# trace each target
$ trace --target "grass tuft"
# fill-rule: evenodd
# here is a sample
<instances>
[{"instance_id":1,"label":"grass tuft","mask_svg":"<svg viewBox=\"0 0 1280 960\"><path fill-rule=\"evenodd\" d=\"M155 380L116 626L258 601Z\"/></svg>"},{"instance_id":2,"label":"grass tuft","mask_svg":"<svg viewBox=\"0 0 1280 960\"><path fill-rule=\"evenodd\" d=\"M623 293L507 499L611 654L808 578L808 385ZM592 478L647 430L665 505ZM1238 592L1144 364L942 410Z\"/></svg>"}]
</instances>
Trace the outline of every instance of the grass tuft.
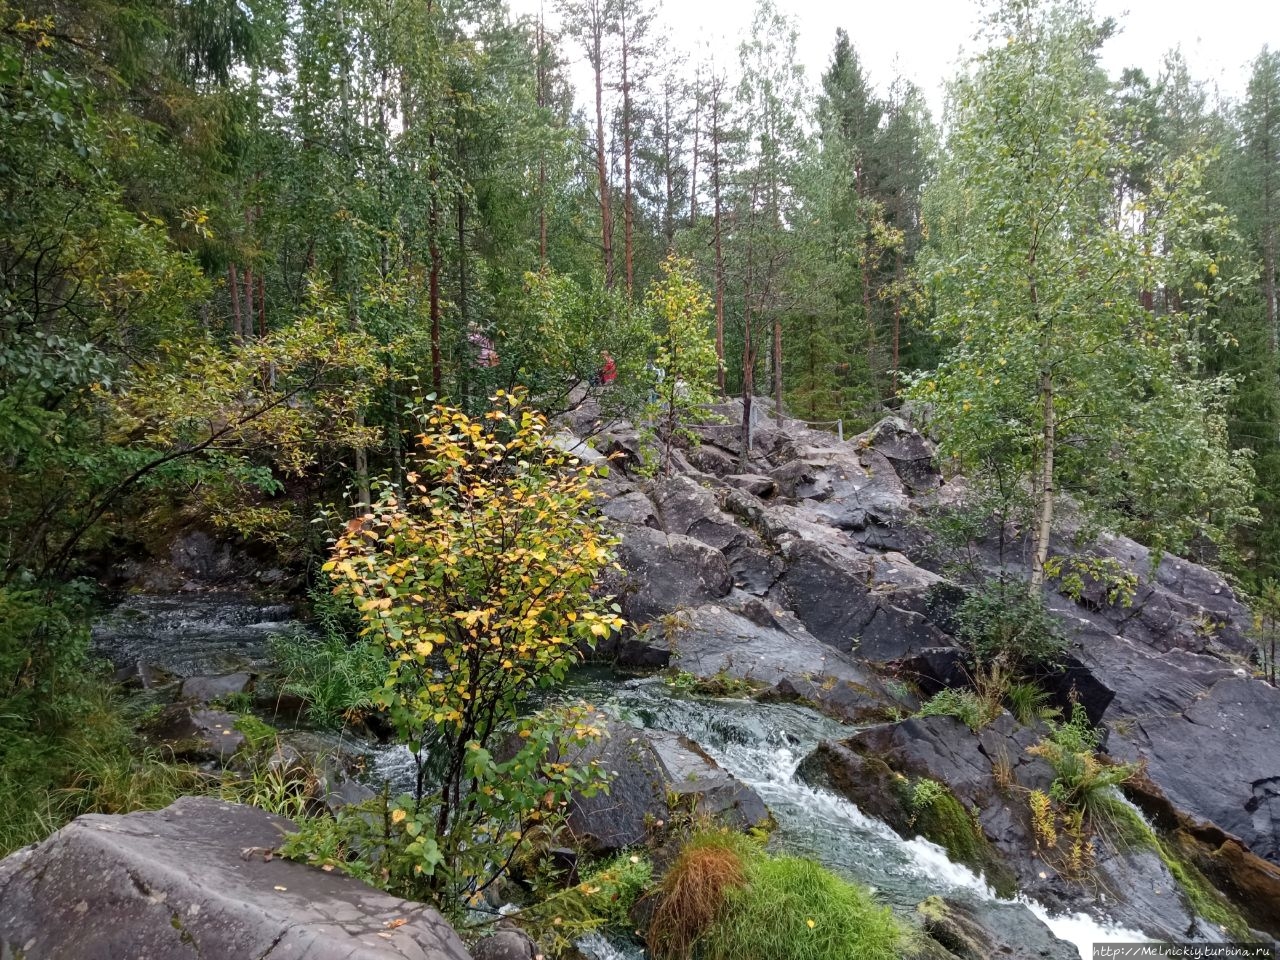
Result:
<instances>
[{"instance_id":1,"label":"grass tuft","mask_svg":"<svg viewBox=\"0 0 1280 960\"><path fill-rule=\"evenodd\" d=\"M691 960L697 942L716 922L723 910L730 892L742 886L746 880L746 859L755 855L751 842L737 834L716 831L695 835L685 847L665 877L656 895L657 902L651 917L646 939L654 956L661 960Z\"/></svg>"}]
</instances>

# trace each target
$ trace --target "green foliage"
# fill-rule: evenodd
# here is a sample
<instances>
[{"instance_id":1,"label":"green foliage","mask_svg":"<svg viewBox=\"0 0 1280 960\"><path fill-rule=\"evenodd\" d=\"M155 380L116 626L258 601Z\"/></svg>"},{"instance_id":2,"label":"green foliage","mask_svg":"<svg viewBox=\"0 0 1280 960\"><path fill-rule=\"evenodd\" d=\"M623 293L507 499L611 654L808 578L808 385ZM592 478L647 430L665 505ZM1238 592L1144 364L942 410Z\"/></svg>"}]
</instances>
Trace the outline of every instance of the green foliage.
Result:
<instances>
[{"instance_id":1,"label":"green foliage","mask_svg":"<svg viewBox=\"0 0 1280 960\"><path fill-rule=\"evenodd\" d=\"M1139 770L1138 765L1105 763L1100 760L1097 752L1102 736L1091 725L1083 709L1077 705L1070 720L1062 723L1049 722L1050 734L1027 752L1045 759L1053 768L1056 775L1049 792L1049 798L1066 811L1082 813L1093 821L1106 821L1114 809L1115 788L1133 778Z\"/></svg>"},{"instance_id":2,"label":"green foliage","mask_svg":"<svg viewBox=\"0 0 1280 960\"><path fill-rule=\"evenodd\" d=\"M1252 628L1255 644L1255 659L1262 677L1273 686L1277 686L1278 668L1277 654L1280 641L1280 584L1268 578L1262 582L1253 604L1254 614Z\"/></svg>"},{"instance_id":3,"label":"green foliage","mask_svg":"<svg viewBox=\"0 0 1280 960\"><path fill-rule=\"evenodd\" d=\"M545 268L541 272L525 274L523 288L502 308L510 313L499 344L504 366L494 373L507 379L489 386L525 387L531 403L551 417L574 407L587 395L597 399L605 416L630 415L642 407L647 387L645 368L652 340L648 317L624 299L592 282L583 284ZM618 377L608 385L597 382L604 350L613 357ZM489 396L476 389L477 399Z\"/></svg>"},{"instance_id":4,"label":"green foliage","mask_svg":"<svg viewBox=\"0 0 1280 960\"><path fill-rule=\"evenodd\" d=\"M508 915L523 928L553 956L573 949L574 942L590 931L604 929L616 936L630 938L636 931L632 912L640 898L649 891L653 878L653 864L645 853L625 851L593 867L577 885L536 896L535 902Z\"/></svg>"},{"instance_id":5,"label":"green foliage","mask_svg":"<svg viewBox=\"0 0 1280 960\"><path fill-rule=\"evenodd\" d=\"M358 615L353 605L316 587L311 593L312 609L316 622L316 632L302 629L271 637L271 651L281 678L280 691L302 697L307 702L307 720L317 726L335 726L359 718L375 709L374 698L386 678L388 666L385 650L364 639L355 637L358 627Z\"/></svg>"},{"instance_id":6,"label":"green foliage","mask_svg":"<svg viewBox=\"0 0 1280 960\"><path fill-rule=\"evenodd\" d=\"M219 790L221 797L226 800L246 804L300 823L316 815L318 782L316 772L307 765L272 763L260 753L250 763L248 771L242 774L224 773Z\"/></svg>"},{"instance_id":7,"label":"green foliage","mask_svg":"<svg viewBox=\"0 0 1280 960\"><path fill-rule=\"evenodd\" d=\"M1040 594L1029 595L1024 582L1011 577L990 578L970 593L955 613L957 638L972 652L980 665L998 663L1019 676L1031 671L1052 668L1066 652L1068 644L1057 621L1046 608Z\"/></svg>"},{"instance_id":8,"label":"green foliage","mask_svg":"<svg viewBox=\"0 0 1280 960\"><path fill-rule=\"evenodd\" d=\"M888 908L876 903L867 889L838 877L814 861L788 856L772 856L758 853L746 860L746 883L728 892L723 912L700 942L698 956L710 960L894 960L905 933Z\"/></svg>"},{"instance_id":9,"label":"green foliage","mask_svg":"<svg viewBox=\"0 0 1280 960\"><path fill-rule=\"evenodd\" d=\"M961 720L972 730L977 731L995 719L988 702L983 701L975 691L968 689L948 688L941 691L922 704L918 712L917 716L952 716Z\"/></svg>"},{"instance_id":10,"label":"green foliage","mask_svg":"<svg viewBox=\"0 0 1280 960\"><path fill-rule=\"evenodd\" d=\"M1229 222L1205 194L1203 158L1180 157L1154 169L1140 209L1158 209L1167 232L1159 243L1119 210L1111 172L1127 167L1130 147L1107 119L1104 81L1094 57L1107 29L1066 3L1010 3L991 20L992 45L954 86L956 116L943 173L932 191L932 248L927 269L938 309L932 330L947 351L939 366L914 380L909 395L928 409L941 441L940 453L973 476L1012 494L1000 519L1017 521L1031 534L1033 584L1042 579L1058 494L1071 492L1084 509L1164 549L1182 550L1200 535L1221 543L1236 525L1251 518L1248 459L1229 451L1223 414L1228 382L1202 374L1203 345L1220 338L1215 305L1240 286L1241 278L1228 271ZM1145 309L1141 290L1177 290L1159 309ZM1034 491L1030 514L1012 515L1021 488Z\"/></svg>"},{"instance_id":11,"label":"green foliage","mask_svg":"<svg viewBox=\"0 0 1280 960\"><path fill-rule=\"evenodd\" d=\"M705 291L694 277L692 262L672 255L662 264L662 276L649 288L644 304L653 316L656 326L655 384L643 412L659 442L663 475L670 476L672 451L678 440L697 443L697 436L684 425L691 421L704 420L711 415L705 410L714 400L714 380L718 364L713 337L707 321L711 303Z\"/></svg>"},{"instance_id":12,"label":"green foliage","mask_svg":"<svg viewBox=\"0 0 1280 960\"><path fill-rule=\"evenodd\" d=\"M945 785L926 777L903 784L905 802L910 814L910 823L918 834L943 847L951 859L985 876L989 883L1003 894L1012 892L1016 887L1007 869L1001 866L975 818Z\"/></svg>"},{"instance_id":13,"label":"green foliage","mask_svg":"<svg viewBox=\"0 0 1280 960\"><path fill-rule=\"evenodd\" d=\"M590 508L592 495L586 480L595 472L548 441L546 418L522 405L521 397L500 393L482 420L437 404L420 435L422 455L404 490L387 486L369 514L348 524L324 569L336 579L336 592L355 601L363 620L362 636L388 654L390 668L377 701L416 760L417 778L413 795L397 799L388 819L397 841L388 845L388 856L403 857L390 869L391 883L459 893L485 887L501 876L535 825L557 816L570 791L594 792L604 780L594 765L576 766L577 755L600 731L589 708L570 708L521 718L521 709L535 690L557 683L580 657L580 648L622 626L614 607L592 593L596 577L611 559L612 540Z\"/></svg>"},{"instance_id":14,"label":"green foliage","mask_svg":"<svg viewBox=\"0 0 1280 960\"><path fill-rule=\"evenodd\" d=\"M652 953L660 960L788 960L831 958L896 958L904 931L888 909L875 903L868 890L839 878L813 861L787 856L774 856L741 834L722 830L702 830L691 836L655 893L650 925L644 933Z\"/></svg>"},{"instance_id":15,"label":"green foliage","mask_svg":"<svg viewBox=\"0 0 1280 960\"><path fill-rule=\"evenodd\" d=\"M1099 557L1091 555L1075 555L1067 557L1051 557L1046 560L1044 568L1046 576L1059 582L1059 590L1079 603L1089 587L1101 587L1103 603L1115 606L1129 606L1133 601L1138 584L1138 576L1124 568L1120 561L1112 557Z\"/></svg>"},{"instance_id":16,"label":"green foliage","mask_svg":"<svg viewBox=\"0 0 1280 960\"><path fill-rule=\"evenodd\" d=\"M122 704L104 680L85 670L81 661L74 679L62 676L46 686L53 696L33 713L21 715L8 712L16 700L0 703L0 721L10 726L20 719L33 723L29 729L5 729L6 749L0 757L0 857L25 844L36 842L83 813L123 813L166 806L183 793L204 792L210 785L205 774L191 766L169 763L158 750L141 746Z\"/></svg>"},{"instance_id":17,"label":"green foliage","mask_svg":"<svg viewBox=\"0 0 1280 960\"><path fill-rule=\"evenodd\" d=\"M1008 684L1005 696L1010 711L1019 722L1025 725L1030 725L1041 719L1046 719L1051 711L1048 695L1033 683L1015 683Z\"/></svg>"}]
</instances>

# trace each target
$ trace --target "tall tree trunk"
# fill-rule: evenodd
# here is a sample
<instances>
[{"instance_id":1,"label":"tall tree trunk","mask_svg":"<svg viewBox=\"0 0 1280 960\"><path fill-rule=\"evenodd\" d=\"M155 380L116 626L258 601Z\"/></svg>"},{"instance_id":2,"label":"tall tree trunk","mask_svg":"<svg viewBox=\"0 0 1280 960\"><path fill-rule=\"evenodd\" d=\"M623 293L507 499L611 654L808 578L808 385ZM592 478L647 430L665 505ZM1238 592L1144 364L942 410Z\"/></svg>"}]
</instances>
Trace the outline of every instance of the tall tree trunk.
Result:
<instances>
[{"instance_id":1,"label":"tall tree trunk","mask_svg":"<svg viewBox=\"0 0 1280 960\"><path fill-rule=\"evenodd\" d=\"M625 285L628 296L632 293L634 284L633 241L632 155L634 150L632 124L632 101L629 71L629 43L626 0L621 4L621 60L622 124L624 188L623 196Z\"/></svg>"},{"instance_id":2,"label":"tall tree trunk","mask_svg":"<svg viewBox=\"0 0 1280 960\"><path fill-rule=\"evenodd\" d=\"M614 283L614 272L612 238L612 222L604 129L603 82L603 19L598 14L594 25L592 62L595 90L596 136L596 162L599 193L605 287L612 290Z\"/></svg>"},{"instance_id":3,"label":"tall tree trunk","mask_svg":"<svg viewBox=\"0 0 1280 960\"><path fill-rule=\"evenodd\" d=\"M782 319L780 313L775 313L773 324L773 390L775 406L775 420L780 424L783 418L783 342Z\"/></svg>"},{"instance_id":4,"label":"tall tree trunk","mask_svg":"<svg viewBox=\"0 0 1280 960\"><path fill-rule=\"evenodd\" d=\"M676 204L674 178L675 170L672 123L672 109L670 87L669 83L664 86L664 104L663 137L665 201L663 219L663 228L666 241L666 250L669 254L674 248L674 239L676 215Z\"/></svg>"},{"instance_id":5,"label":"tall tree trunk","mask_svg":"<svg viewBox=\"0 0 1280 960\"><path fill-rule=\"evenodd\" d=\"M713 224L715 268L715 316L716 322L717 388L720 396L725 396L725 348L724 343L725 321L725 290L726 284L723 248L723 213L720 170L722 162L717 100L712 109L712 158ZM718 99L718 86L715 93Z\"/></svg>"},{"instance_id":6,"label":"tall tree trunk","mask_svg":"<svg viewBox=\"0 0 1280 960\"><path fill-rule=\"evenodd\" d=\"M433 173L433 188L429 213L429 314L433 389L438 399L443 395L443 379L441 341L441 314L440 293L441 255L439 240L439 201L435 191L439 184Z\"/></svg>"},{"instance_id":7,"label":"tall tree trunk","mask_svg":"<svg viewBox=\"0 0 1280 960\"><path fill-rule=\"evenodd\" d=\"M259 336L264 338L267 334L267 320L265 304L265 284L261 272L257 277L258 324Z\"/></svg>"},{"instance_id":8,"label":"tall tree trunk","mask_svg":"<svg viewBox=\"0 0 1280 960\"><path fill-rule=\"evenodd\" d=\"M1264 235L1263 250L1264 272L1264 292L1267 328L1269 332L1269 342L1271 353L1275 354L1280 346L1280 319L1278 315L1277 292L1277 231L1272 219L1270 190L1269 185L1264 188Z\"/></svg>"},{"instance_id":9,"label":"tall tree trunk","mask_svg":"<svg viewBox=\"0 0 1280 960\"><path fill-rule=\"evenodd\" d=\"M255 318L254 297L254 277L252 267L246 266L243 275L244 299L244 327L247 338L253 334Z\"/></svg>"},{"instance_id":10,"label":"tall tree trunk","mask_svg":"<svg viewBox=\"0 0 1280 960\"><path fill-rule=\"evenodd\" d=\"M539 232L539 266L545 268L547 261L547 214L546 210L547 188L547 169L545 148L539 146L539 205L538 210ZM537 93L537 106L541 111L548 106L546 59L547 50L544 19L540 11L537 26L537 71L536 75Z\"/></svg>"},{"instance_id":11,"label":"tall tree trunk","mask_svg":"<svg viewBox=\"0 0 1280 960\"><path fill-rule=\"evenodd\" d=\"M895 279L892 312L892 361L891 394L895 399L898 395L898 383L900 368L901 301L903 279L904 275L904 258L905 232L897 249L895 259Z\"/></svg>"},{"instance_id":12,"label":"tall tree trunk","mask_svg":"<svg viewBox=\"0 0 1280 960\"><path fill-rule=\"evenodd\" d=\"M458 318L463 330L466 330L469 321L468 292L468 259L466 245L466 204L464 195L460 190L457 199L457 207L456 216L459 281L458 296Z\"/></svg>"},{"instance_id":13,"label":"tall tree trunk","mask_svg":"<svg viewBox=\"0 0 1280 960\"><path fill-rule=\"evenodd\" d=\"M1054 465L1056 437L1056 426L1054 402L1054 386L1051 369L1047 366L1041 371L1040 384L1040 396L1043 420L1041 441L1042 447L1038 470L1037 487L1039 499L1038 514L1034 531L1030 589L1033 596L1038 596L1045 579L1045 564L1047 560L1054 513L1055 495Z\"/></svg>"},{"instance_id":14,"label":"tall tree trunk","mask_svg":"<svg viewBox=\"0 0 1280 960\"><path fill-rule=\"evenodd\" d=\"M1040 373L1039 394L1042 410L1041 447L1037 473L1032 482L1039 499L1037 516L1033 533L1030 591L1033 598L1038 598L1045 579L1045 564L1047 560L1055 506L1055 481L1054 462L1056 450L1056 420L1053 372L1051 364L1049 331L1046 327L1041 340L1041 361L1043 365ZM1030 275L1029 295L1034 322L1042 323L1038 303L1038 287L1035 275L1036 255L1033 248L1029 261Z\"/></svg>"},{"instance_id":15,"label":"tall tree trunk","mask_svg":"<svg viewBox=\"0 0 1280 960\"><path fill-rule=\"evenodd\" d=\"M228 288L233 314L233 333L236 340L241 342L244 338L244 331L241 307L239 282L235 263L231 262L228 266Z\"/></svg>"},{"instance_id":16,"label":"tall tree trunk","mask_svg":"<svg viewBox=\"0 0 1280 960\"><path fill-rule=\"evenodd\" d=\"M700 148L701 92L701 71L695 74L693 139L691 161L689 209L689 225L691 229L696 226L698 210L697 197L697 179Z\"/></svg>"}]
</instances>

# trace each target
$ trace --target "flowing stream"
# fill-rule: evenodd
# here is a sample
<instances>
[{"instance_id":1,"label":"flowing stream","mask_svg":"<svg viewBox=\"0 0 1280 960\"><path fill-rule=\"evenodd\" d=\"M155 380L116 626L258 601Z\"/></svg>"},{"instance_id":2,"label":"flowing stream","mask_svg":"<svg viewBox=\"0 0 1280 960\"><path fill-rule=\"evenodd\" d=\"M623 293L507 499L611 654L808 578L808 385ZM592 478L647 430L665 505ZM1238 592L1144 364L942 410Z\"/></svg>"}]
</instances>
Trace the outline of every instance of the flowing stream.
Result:
<instances>
[{"instance_id":1,"label":"flowing stream","mask_svg":"<svg viewBox=\"0 0 1280 960\"><path fill-rule=\"evenodd\" d=\"M759 703L741 699L696 697L676 693L660 677L621 681L603 671L582 671L570 691L636 727L675 730L694 740L727 770L756 790L772 811L778 826L771 842L779 850L814 858L838 873L871 886L884 902L903 912L913 911L917 903L932 895L944 895L976 906L986 921L1007 931L1027 928L1026 907L1060 938L1076 944L1084 960L1089 960L1093 943L1146 941L1140 932L1100 923L1087 915L1052 916L1037 902L1000 900L983 880L966 867L950 861L942 848L921 838L904 840L886 824L863 815L854 804L824 789L812 787L795 776L799 762L823 739L847 737L851 729L800 705ZM390 781L394 789L405 789L412 783L412 761L402 747L384 750L372 765L371 776ZM593 936L580 945L598 960L630 960L644 956L630 947Z\"/></svg>"},{"instance_id":2,"label":"flowing stream","mask_svg":"<svg viewBox=\"0 0 1280 960\"><path fill-rule=\"evenodd\" d=\"M848 737L850 729L800 705L756 703L750 700L693 696L675 691L660 678L624 679L607 670L588 668L578 672L563 695L583 698L636 727L679 731L698 743L725 768L758 792L779 824L771 842L779 849L811 857L839 873L873 887L882 901L905 913L928 896L940 894L974 905L988 923L1010 932L1028 928L1027 909L1043 920L1058 937L1076 944L1087 960L1093 943L1146 940L1139 932L1102 924L1085 915L1051 916L1040 904L1000 900L969 868L951 862L942 848L922 839L903 840L887 825L863 815L854 804L830 792L810 786L794 776L801 760L823 739ZM292 606L230 594L130 597L94 627L94 648L121 667L143 663L184 677L262 667L269 661L268 637L294 627ZM389 782L395 791L411 787L414 764L404 747L386 747L373 752L367 779ZM596 960L637 960L644 955L631 944L609 942L597 934L580 945Z\"/></svg>"}]
</instances>

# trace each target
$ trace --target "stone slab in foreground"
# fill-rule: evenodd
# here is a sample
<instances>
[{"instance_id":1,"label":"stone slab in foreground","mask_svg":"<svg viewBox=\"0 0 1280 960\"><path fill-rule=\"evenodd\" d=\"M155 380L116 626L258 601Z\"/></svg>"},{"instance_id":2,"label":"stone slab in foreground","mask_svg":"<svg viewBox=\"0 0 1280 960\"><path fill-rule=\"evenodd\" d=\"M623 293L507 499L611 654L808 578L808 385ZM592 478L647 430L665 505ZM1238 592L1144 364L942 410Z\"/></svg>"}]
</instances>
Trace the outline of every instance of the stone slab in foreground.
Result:
<instances>
[{"instance_id":1,"label":"stone slab in foreground","mask_svg":"<svg viewBox=\"0 0 1280 960\"><path fill-rule=\"evenodd\" d=\"M183 797L164 810L119 816L85 815L37 845L0 860L0 958L30 960L289 960L468 960L469 956L455 932L433 908L394 898L350 878L277 858L268 861L248 848L275 848L291 822L253 808L209 798Z\"/></svg>"}]
</instances>

